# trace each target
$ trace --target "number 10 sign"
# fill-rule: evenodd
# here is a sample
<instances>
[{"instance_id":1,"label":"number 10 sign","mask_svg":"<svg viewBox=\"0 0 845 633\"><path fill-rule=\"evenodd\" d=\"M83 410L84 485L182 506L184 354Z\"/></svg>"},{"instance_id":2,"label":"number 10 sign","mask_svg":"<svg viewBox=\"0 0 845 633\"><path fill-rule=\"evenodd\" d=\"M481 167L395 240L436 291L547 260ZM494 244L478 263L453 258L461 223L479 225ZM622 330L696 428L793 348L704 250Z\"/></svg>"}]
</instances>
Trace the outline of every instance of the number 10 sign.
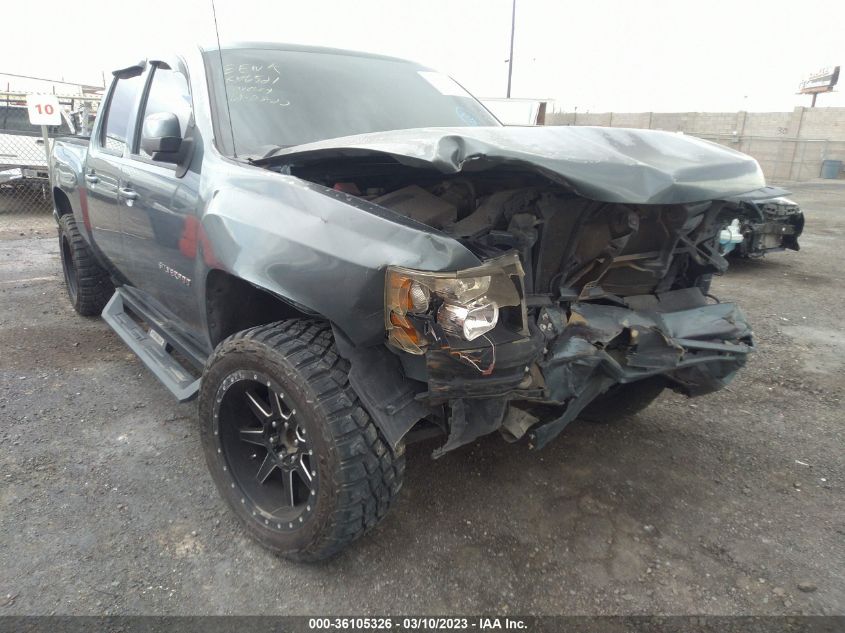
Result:
<instances>
[{"instance_id":1,"label":"number 10 sign","mask_svg":"<svg viewBox=\"0 0 845 633\"><path fill-rule=\"evenodd\" d=\"M31 94L26 96L29 119L32 125L37 125L56 126L61 124L60 106L57 97L53 95L43 95Z\"/></svg>"}]
</instances>

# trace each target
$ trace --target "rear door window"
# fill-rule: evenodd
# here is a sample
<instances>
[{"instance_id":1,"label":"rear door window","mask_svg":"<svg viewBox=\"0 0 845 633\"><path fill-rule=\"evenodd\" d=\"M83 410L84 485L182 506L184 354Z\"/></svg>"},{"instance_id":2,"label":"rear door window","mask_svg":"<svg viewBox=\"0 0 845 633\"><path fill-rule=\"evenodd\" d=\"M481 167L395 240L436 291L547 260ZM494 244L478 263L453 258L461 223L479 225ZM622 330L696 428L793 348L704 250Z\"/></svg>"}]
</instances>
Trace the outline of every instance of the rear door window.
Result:
<instances>
[{"instance_id":1,"label":"rear door window","mask_svg":"<svg viewBox=\"0 0 845 633\"><path fill-rule=\"evenodd\" d=\"M130 118L139 93L142 87L142 78L140 73L133 76L119 78L111 94L102 129L101 147L111 154L122 155L127 144L127 139L131 125Z\"/></svg>"}]
</instances>

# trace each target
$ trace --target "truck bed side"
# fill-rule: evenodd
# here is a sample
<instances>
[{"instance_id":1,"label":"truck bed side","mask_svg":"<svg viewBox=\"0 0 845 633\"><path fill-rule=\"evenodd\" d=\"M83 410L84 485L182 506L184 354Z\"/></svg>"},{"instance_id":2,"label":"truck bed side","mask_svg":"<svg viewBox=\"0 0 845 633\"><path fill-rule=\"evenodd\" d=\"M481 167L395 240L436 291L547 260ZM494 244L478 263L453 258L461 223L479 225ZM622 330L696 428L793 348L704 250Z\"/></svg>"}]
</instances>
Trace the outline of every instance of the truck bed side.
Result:
<instances>
[{"instance_id":1,"label":"truck bed side","mask_svg":"<svg viewBox=\"0 0 845 633\"><path fill-rule=\"evenodd\" d=\"M84 170L88 149L89 139L84 137L75 137L69 136L56 138L52 147L50 163L54 201L54 213L58 216L68 213L73 213L80 227L84 227L83 234L90 241L90 226L87 216L87 203L84 185Z\"/></svg>"}]
</instances>

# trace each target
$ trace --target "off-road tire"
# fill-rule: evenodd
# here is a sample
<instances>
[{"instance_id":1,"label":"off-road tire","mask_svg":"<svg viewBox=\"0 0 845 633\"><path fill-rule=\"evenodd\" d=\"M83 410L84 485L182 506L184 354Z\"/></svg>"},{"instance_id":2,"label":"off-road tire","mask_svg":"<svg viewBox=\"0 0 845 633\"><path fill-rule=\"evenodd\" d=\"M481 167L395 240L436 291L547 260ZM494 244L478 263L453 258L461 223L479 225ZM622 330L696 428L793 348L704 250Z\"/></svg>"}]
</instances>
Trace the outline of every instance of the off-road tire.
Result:
<instances>
[{"instance_id":1,"label":"off-road tire","mask_svg":"<svg viewBox=\"0 0 845 633\"><path fill-rule=\"evenodd\" d=\"M84 316L92 316L99 315L114 292L114 287L108 273L96 260L89 246L80 233L73 215L65 214L59 220L58 231L61 257L65 283L69 299L76 312Z\"/></svg>"},{"instance_id":2,"label":"off-road tire","mask_svg":"<svg viewBox=\"0 0 845 633\"><path fill-rule=\"evenodd\" d=\"M590 403L579 416L580 419L598 423L610 423L620 421L636 414L648 407L663 391L667 386L664 377L656 376L635 382L616 385Z\"/></svg>"},{"instance_id":3,"label":"off-road tire","mask_svg":"<svg viewBox=\"0 0 845 633\"><path fill-rule=\"evenodd\" d=\"M300 561L315 561L333 556L380 521L401 489L405 463L403 445L394 452L387 444L350 385L348 378L349 364L336 351L330 325L313 320L295 319L256 327L234 334L219 345L207 363L203 376L198 405L202 444L209 469L217 487L249 534L265 547L289 559ZM274 525L250 508L251 499L243 498L244 485L235 478L235 467L227 467L224 424L214 418L224 418L220 403L233 379L243 381L244 371L248 378L262 375L279 386L305 430L314 454L316 488L311 506L304 520L293 520L288 531L282 523Z\"/></svg>"}]
</instances>

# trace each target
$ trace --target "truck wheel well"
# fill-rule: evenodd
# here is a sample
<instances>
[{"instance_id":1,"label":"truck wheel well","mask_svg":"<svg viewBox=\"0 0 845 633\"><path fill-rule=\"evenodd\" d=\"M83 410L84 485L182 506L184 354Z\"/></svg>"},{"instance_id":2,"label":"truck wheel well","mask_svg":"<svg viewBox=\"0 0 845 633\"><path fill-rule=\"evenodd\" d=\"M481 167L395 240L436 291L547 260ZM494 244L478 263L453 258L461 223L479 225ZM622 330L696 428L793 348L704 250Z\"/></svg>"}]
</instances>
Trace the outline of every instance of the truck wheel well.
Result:
<instances>
[{"instance_id":1,"label":"truck wheel well","mask_svg":"<svg viewBox=\"0 0 845 633\"><path fill-rule=\"evenodd\" d=\"M220 270L211 270L206 281L206 311L210 342L215 347L227 337L237 332L256 326L293 318L314 317L299 310L289 303L269 292L256 287L246 281Z\"/></svg>"},{"instance_id":2,"label":"truck wheel well","mask_svg":"<svg viewBox=\"0 0 845 633\"><path fill-rule=\"evenodd\" d=\"M56 211L59 217L69 214L72 214L73 210L67 195L60 189L54 187L53 192L54 202Z\"/></svg>"}]
</instances>

